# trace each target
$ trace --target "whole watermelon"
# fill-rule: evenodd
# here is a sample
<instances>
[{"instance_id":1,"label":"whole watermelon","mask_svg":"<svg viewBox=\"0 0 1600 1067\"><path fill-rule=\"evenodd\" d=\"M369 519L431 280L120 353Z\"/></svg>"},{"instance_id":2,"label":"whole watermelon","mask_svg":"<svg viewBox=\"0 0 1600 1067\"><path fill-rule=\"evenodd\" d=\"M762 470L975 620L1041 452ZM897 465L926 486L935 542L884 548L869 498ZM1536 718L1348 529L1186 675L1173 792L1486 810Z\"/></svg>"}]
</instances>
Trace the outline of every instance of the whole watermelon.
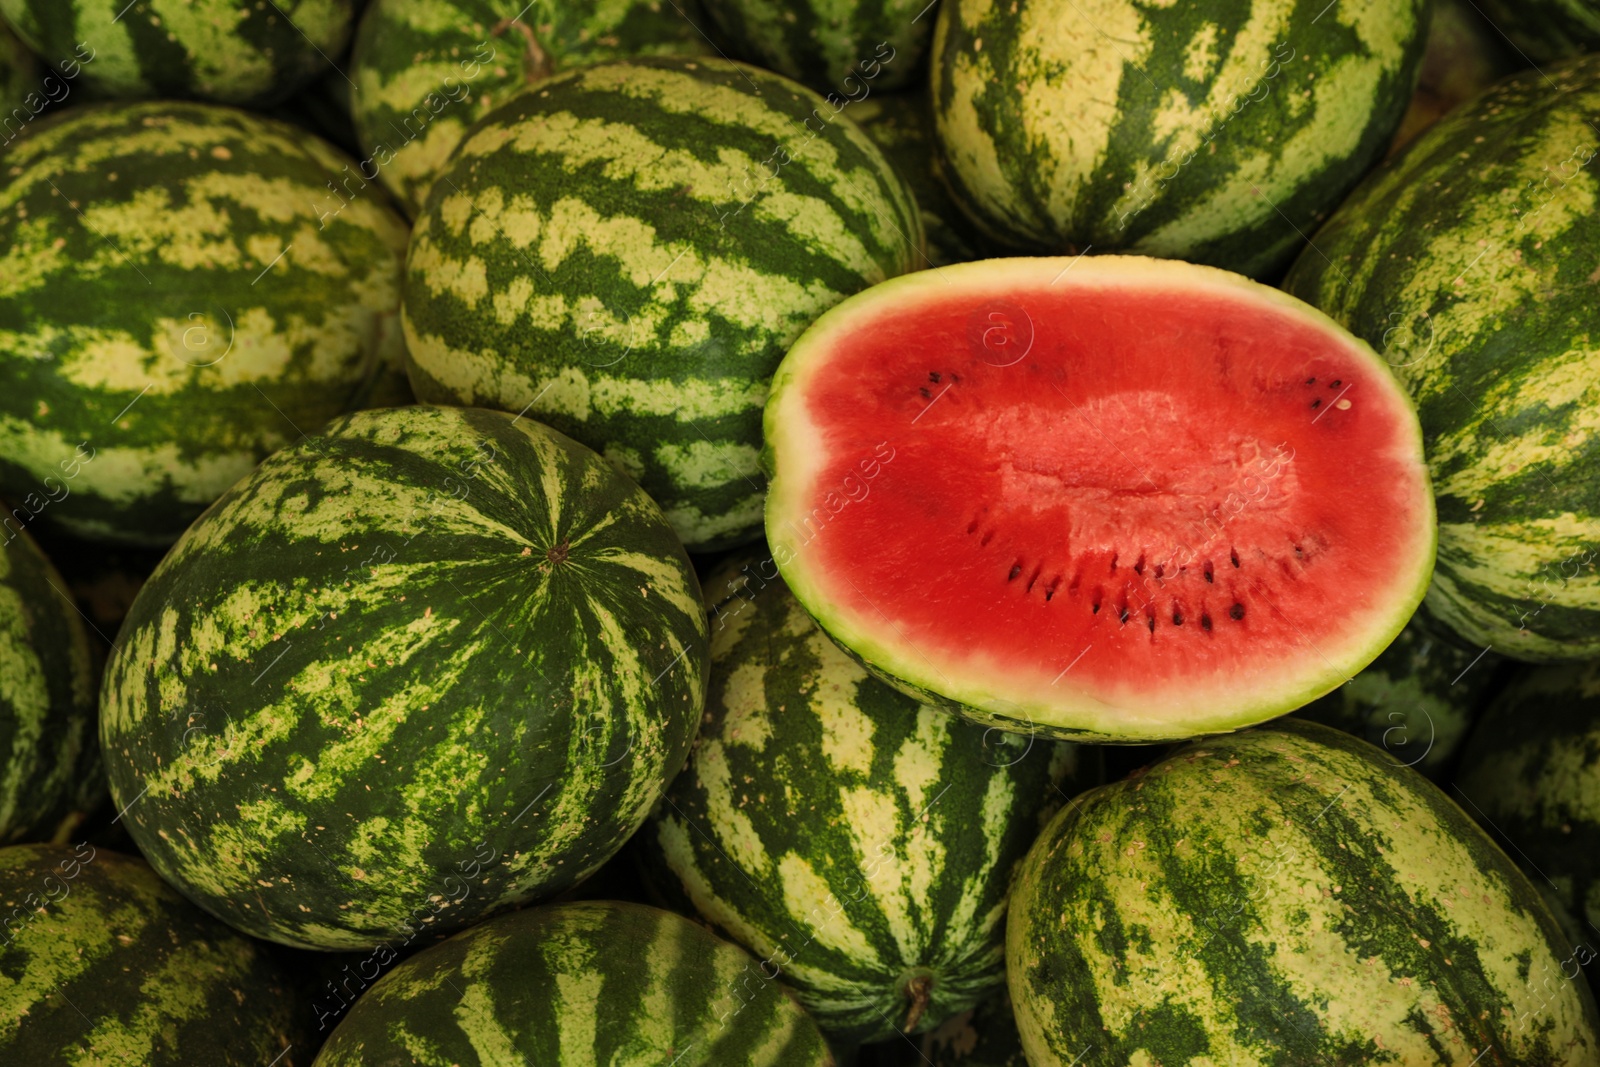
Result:
<instances>
[{"instance_id":1,"label":"whole watermelon","mask_svg":"<svg viewBox=\"0 0 1600 1067\"><path fill-rule=\"evenodd\" d=\"M347 409L402 342L395 322L406 233L403 221L376 196L343 202L328 188L343 159L314 137L285 123L215 105L152 102L75 108L38 121L6 151L0 198L0 245L6 257L0 303L0 488L25 522L39 517L83 536L128 543L169 544L207 505L266 456Z\"/></svg>"},{"instance_id":2,"label":"whole watermelon","mask_svg":"<svg viewBox=\"0 0 1600 1067\"><path fill-rule=\"evenodd\" d=\"M105 796L105 781L95 731L96 667L87 633L64 580L26 531L17 531L14 517L3 520L8 536L0 550L0 844L24 840L65 840Z\"/></svg>"},{"instance_id":3,"label":"whole watermelon","mask_svg":"<svg viewBox=\"0 0 1600 1067\"><path fill-rule=\"evenodd\" d=\"M52 63L75 57L83 64L84 78L100 95L119 98L182 97L237 104L263 105L286 97L328 68L350 37L354 13L352 0L190 0L178 4L156 0L0 0L0 11L33 50Z\"/></svg>"},{"instance_id":4,"label":"whole watermelon","mask_svg":"<svg viewBox=\"0 0 1600 1067\"><path fill-rule=\"evenodd\" d=\"M1546 63L1600 48L1600 3L1595 0L1482 0L1482 9L1499 31L1504 34L1527 62Z\"/></svg>"},{"instance_id":5,"label":"whole watermelon","mask_svg":"<svg viewBox=\"0 0 1600 1067\"><path fill-rule=\"evenodd\" d=\"M764 979L750 956L676 914L637 904L600 901L527 909L472 928L400 964L358 1001L318 1055L315 1067L367 1067L378 1064L409 1064L418 1067L553 1067L570 1064L669 1067L832 1067L833 1060L817 1027L777 983Z\"/></svg>"},{"instance_id":6,"label":"whole watermelon","mask_svg":"<svg viewBox=\"0 0 1600 1067\"><path fill-rule=\"evenodd\" d=\"M403 948L424 934L455 929L509 906L558 894L596 869L630 837L686 756L703 703L708 633L695 576L672 531L648 497L591 451L533 420L479 409L416 406L359 413L270 457L229 491L181 538L139 594L105 671L100 729L114 800L151 865L203 907L249 934L308 949Z\"/></svg>"},{"instance_id":7,"label":"whole watermelon","mask_svg":"<svg viewBox=\"0 0 1600 1067\"><path fill-rule=\"evenodd\" d=\"M1600 147L1591 119L1600 109L1600 56L1517 75L1458 108L1371 176L1348 200L1290 272L1284 287L1340 321L1385 356L1417 405L1438 504L1438 564L1427 601L1431 614L1478 648L1532 661L1592 658L1600 649L1600 443L1591 414L1600 404L1600 315L1592 298L1593 250L1600 241L1600 179L1592 162Z\"/></svg>"},{"instance_id":8,"label":"whole watermelon","mask_svg":"<svg viewBox=\"0 0 1600 1067\"><path fill-rule=\"evenodd\" d=\"M1322 1067L1332 1064L1434 1064L1452 1067L1553 1067L1600 1062L1600 1016L1587 986L1562 972L1573 951L1533 885L1475 824L1435 786L1369 744L1318 724L1290 720L1188 745L1140 776L1092 791L1056 817L1034 845L1017 877L1007 921L1008 982L1030 1067L1211 1064Z\"/></svg>"},{"instance_id":9,"label":"whole watermelon","mask_svg":"<svg viewBox=\"0 0 1600 1067\"><path fill-rule=\"evenodd\" d=\"M1089 782L1090 750L980 727L942 710L922 705L873 678L819 629L784 585L769 557L749 556L728 561L707 583L713 605L712 678L699 740L687 766L665 795L641 837L659 884L762 959L763 968L789 985L823 1028L853 1041L929 1029L995 991L1003 983L1002 922L1010 877L1048 812Z\"/></svg>"},{"instance_id":10,"label":"whole watermelon","mask_svg":"<svg viewBox=\"0 0 1600 1067\"><path fill-rule=\"evenodd\" d=\"M1412 95L1428 22L1428 0L1329 5L1326 0L1254 0L1226 5L1103 0L1085 9L1077 0L1037 0L1021 5L978 0L946 0L940 10L931 59L935 114L956 199L1002 241L1041 252L1126 251L1211 264L1261 278L1285 267L1315 227L1382 154Z\"/></svg>"},{"instance_id":11,"label":"whole watermelon","mask_svg":"<svg viewBox=\"0 0 1600 1067\"><path fill-rule=\"evenodd\" d=\"M840 101L864 99L873 92L913 86L919 77L935 18L932 10L939 0L869 0L845 4L820 0L702 0L735 56L782 74Z\"/></svg>"},{"instance_id":12,"label":"whole watermelon","mask_svg":"<svg viewBox=\"0 0 1600 1067\"><path fill-rule=\"evenodd\" d=\"M750 540L762 520L761 417L771 375L788 345L823 311L859 290L912 268L922 233L911 195L867 137L807 89L769 72L731 63L655 57L598 65L560 75L484 117L433 190L414 230L407 263L403 312L413 388L423 401L473 404L535 415L607 456L656 499L690 550L708 551Z\"/></svg>"},{"instance_id":13,"label":"whole watermelon","mask_svg":"<svg viewBox=\"0 0 1600 1067\"><path fill-rule=\"evenodd\" d=\"M415 216L469 126L528 86L566 68L635 55L714 55L709 39L697 28L704 20L694 0L426 0L375 0L359 22L351 64L351 111L364 155L362 174L375 177Z\"/></svg>"},{"instance_id":14,"label":"whole watermelon","mask_svg":"<svg viewBox=\"0 0 1600 1067\"><path fill-rule=\"evenodd\" d=\"M159 878L144 861L82 843L78 846L22 845L0 848L0 960L0 1062L17 1067L197 1067L308 1067L311 1061L304 1023L282 971L259 946L198 910Z\"/></svg>"},{"instance_id":15,"label":"whole watermelon","mask_svg":"<svg viewBox=\"0 0 1600 1067\"><path fill-rule=\"evenodd\" d=\"M1574 936L1600 946L1600 789L1600 663L1536 667L1514 682L1493 704L1471 736L1454 783L1464 809L1507 846L1508 854L1519 860L1531 880L1548 895Z\"/></svg>"},{"instance_id":16,"label":"whole watermelon","mask_svg":"<svg viewBox=\"0 0 1600 1067\"><path fill-rule=\"evenodd\" d=\"M1295 715L1346 731L1383 749L1394 760L1443 785L1447 780L1473 721L1496 690L1505 660L1491 651L1464 649L1441 632L1442 628L1419 611L1379 657L1342 686L1298 710Z\"/></svg>"}]
</instances>

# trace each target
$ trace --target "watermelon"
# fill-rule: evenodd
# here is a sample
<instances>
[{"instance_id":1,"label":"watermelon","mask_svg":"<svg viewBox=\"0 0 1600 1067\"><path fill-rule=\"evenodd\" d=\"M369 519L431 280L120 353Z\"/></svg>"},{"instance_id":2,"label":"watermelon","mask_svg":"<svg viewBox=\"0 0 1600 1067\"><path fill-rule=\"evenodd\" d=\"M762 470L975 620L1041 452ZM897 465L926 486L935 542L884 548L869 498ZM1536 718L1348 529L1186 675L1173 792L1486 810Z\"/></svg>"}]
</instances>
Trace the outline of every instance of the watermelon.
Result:
<instances>
[{"instance_id":1,"label":"watermelon","mask_svg":"<svg viewBox=\"0 0 1600 1067\"><path fill-rule=\"evenodd\" d=\"M1386 154L1391 156L1446 113L1523 66L1496 27L1490 24L1471 0L1434 0L1434 7L1421 66L1417 88Z\"/></svg>"},{"instance_id":2,"label":"watermelon","mask_svg":"<svg viewBox=\"0 0 1600 1067\"><path fill-rule=\"evenodd\" d=\"M86 79L103 98L187 97L236 104L262 105L283 99L327 69L350 37L354 14L352 0L275 0L270 4L243 0L190 0L178 5L157 0L0 0L0 12L34 51L52 61L78 56Z\"/></svg>"},{"instance_id":3,"label":"watermelon","mask_svg":"<svg viewBox=\"0 0 1600 1067\"><path fill-rule=\"evenodd\" d=\"M1505 658L1482 650L1467 650L1454 643L1437 623L1430 622L1422 611L1417 613L1390 645L1373 662L1343 686L1294 713L1363 738L1381 748L1402 765L1412 767L1435 782L1446 783L1469 728L1498 685Z\"/></svg>"},{"instance_id":4,"label":"watermelon","mask_svg":"<svg viewBox=\"0 0 1600 1067\"><path fill-rule=\"evenodd\" d=\"M784 586L770 557L751 555L729 561L707 582L712 604L712 678L699 739L688 765L657 806L641 837L660 883L762 960L763 968L789 985L824 1029L857 1042L928 1029L997 989L1003 980L1001 925L1011 872L1041 826L1041 812L1088 784L1091 756L1076 747L986 729L914 700L873 679L828 639Z\"/></svg>"},{"instance_id":5,"label":"watermelon","mask_svg":"<svg viewBox=\"0 0 1600 1067\"><path fill-rule=\"evenodd\" d=\"M1058 815L1035 843L1017 877L1007 921L1007 978L1030 1067L1126 1064L1439 1064L1451 1067L1552 1067L1600 1062L1600 1015L1585 984L1566 980L1557 966L1569 954L1554 920L1526 876L1438 788L1369 744L1318 724L1289 719L1271 727L1193 743L1139 777L1094 790Z\"/></svg>"},{"instance_id":6,"label":"watermelon","mask_svg":"<svg viewBox=\"0 0 1600 1067\"><path fill-rule=\"evenodd\" d=\"M786 583L832 637L902 691L998 727L1071 739L1145 742L1236 729L1295 709L1348 680L1390 644L1422 598L1433 562L1433 512L1415 413L1372 350L1307 305L1237 275L1176 261L1110 256L982 261L918 273L875 287L828 312L794 345L778 371L766 411L767 535Z\"/></svg>"},{"instance_id":7,"label":"watermelon","mask_svg":"<svg viewBox=\"0 0 1600 1067\"><path fill-rule=\"evenodd\" d=\"M821 0L704 0L704 5L735 56L795 79L841 103L865 99L875 91L892 90L913 86L919 77L935 19L933 9L939 0L880 0L843 4Z\"/></svg>"},{"instance_id":8,"label":"watermelon","mask_svg":"<svg viewBox=\"0 0 1600 1067\"><path fill-rule=\"evenodd\" d=\"M831 1067L833 1061L816 1026L777 983L765 979L753 958L677 914L637 904L601 901L529 909L471 928L399 965L358 1002L328 1040L316 1062L317 1067L354 1067L402 1063L425 1067L594 1064L687 1067Z\"/></svg>"},{"instance_id":9,"label":"watermelon","mask_svg":"<svg viewBox=\"0 0 1600 1067\"><path fill-rule=\"evenodd\" d=\"M315 138L285 123L214 105L154 102L81 107L39 121L6 152L0 199L0 277L0 488L24 523L38 517L81 536L134 544L167 545L211 502L269 452L316 430L355 401L367 381L402 342L395 322L406 233L403 221L373 196L342 203L328 190L342 158Z\"/></svg>"},{"instance_id":10,"label":"watermelon","mask_svg":"<svg viewBox=\"0 0 1600 1067\"><path fill-rule=\"evenodd\" d=\"M1600 440L1591 427L1600 401L1600 355L1591 279L1600 218L1592 208L1600 183L1590 162L1600 149L1590 118L1600 107L1600 58L1586 58L1568 65L1516 75L1451 113L1365 182L1322 231L1285 280L1286 289L1326 311L1381 352L1417 404L1438 501L1440 523L1438 571L1428 597L1429 611L1472 645L1524 660L1543 661L1600 657Z\"/></svg>"},{"instance_id":11,"label":"watermelon","mask_svg":"<svg viewBox=\"0 0 1600 1067\"><path fill-rule=\"evenodd\" d=\"M594 453L533 420L477 409L419 406L358 413L270 457L229 491L177 543L138 595L105 672L100 728L114 800L151 865L193 900L244 932L298 948L399 950L512 905L558 894L595 870L629 838L686 757L703 704L708 635L697 582L680 545L653 502Z\"/></svg>"},{"instance_id":12,"label":"watermelon","mask_svg":"<svg viewBox=\"0 0 1600 1067\"><path fill-rule=\"evenodd\" d=\"M1536 667L1517 680L1495 701L1471 736L1454 782L1463 808L1501 841L1538 887L1543 889L1575 937L1597 945L1596 927L1600 927L1600 663ZM1595 959L1592 946L1580 966Z\"/></svg>"},{"instance_id":13,"label":"watermelon","mask_svg":"<svg viewBox=\"0 0 1600 1067\"><path fill-rule=\"evenodd\" d=\"M1525 64L1535 62L1544 63L1574 56L1600 47L1600 3L1595 0L1482 0L1482 9L1499 32L1504 34Z\"/></svg>"},{"instance_id":14,"label":"watermelon","mask_svg":"<svg viewBox=\"0 0 1600 1067\"><path fill-rule=\"evenodd\" d=\"M941 168L930 104L923 93L874 96L854 104L848 114L880 149L913 194L925 233L925 250L914 259L916 268L937 267L984 258L989 254L988 242L952 200L940 173Z\"/></svg>"},{"instance_id":15,"label":"watermelon","mask_svg":"<svg viewBox=\"0 0 1600 1067\"><path fill-rule=\"evenodd\" d=\"M712 55L713 46L697 26L704 22L695 2L683 0L376 0L363 16L357 30L350 74L353 80L352 113L363 152L362 173L383 183L414 217L469 126L531 84L565 68L636 55Z\"/></svg>"},{"instance_id":16,"label":"watermelon","mask_svg":"<svg viewBox=\"0 0 1600 1067\"><path fill-rule=\"evenodd\" d=\"M26 840L66 840L105 795L105 779L94 732L97 680L87 631L63 579L26 531L16 531L14 518L4 520L8 535L0 551L0 754L0 844Z\"/></svg>"},{"instance_id":17,"label":"watermelon","mask_svg":"<svg viewBox=\"0 0 1600 1067\"><path fill-rule=\"evenodd\" d=\"M560 75L483 118L434 189L412 235L402 313L412 384L423 401L470 404L535 415L605 455L656 499L689 549L706 552L748 541L760 531L763 489L758 468L762 410L771 374L786 349L820 313L850 294L912 268L922 232L911 197L875 146L848 120L796 83L750 66L656 57L599 65Z\"/></svg>"},{"instance_id":18,"label":"watermelon","mask_svg":"<svg viewBox=\"0 0 1600 1067\"><path fill-rule=\"evenodd\" d=\"M304 1022L292 1012L293 998L282 972L261 948L195 908L162 881L142 860L82 845L16 845L0 849L0 908L5 966L0 972L0 1062L23 1067L139 1065L143 1067L308 1067Z\"/></svg>"},{"instance_id":19,"label":"watermelon","mask_svg":"<svg viewBox=\"0 0 1600 1067\"><path fill-rule=\"evenodd\" d=\"M1262 278L1282 270L1318 223L1382 154L1412 95L1427 28L1428 0L1329 5L1326 0L1250 0L1225 6L1102 0L1086 10L1075 0L1039 0L1018 6L983 0L947 0L940 9L931 60L936 120L956 198L997 237L1029 251L1122 250L1208 263Z\"/></svg>"}]
</instances>

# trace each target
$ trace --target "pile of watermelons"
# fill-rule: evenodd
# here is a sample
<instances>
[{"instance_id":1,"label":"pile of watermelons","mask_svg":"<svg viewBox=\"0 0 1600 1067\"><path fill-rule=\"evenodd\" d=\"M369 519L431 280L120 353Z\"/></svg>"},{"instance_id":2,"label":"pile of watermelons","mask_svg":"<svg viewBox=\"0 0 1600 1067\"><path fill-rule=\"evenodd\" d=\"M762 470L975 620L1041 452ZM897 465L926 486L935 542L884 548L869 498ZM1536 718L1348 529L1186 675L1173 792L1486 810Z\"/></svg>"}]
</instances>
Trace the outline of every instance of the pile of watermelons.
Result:
<instances>
[{"instance_id":1,"label":"pile of watermelons","mask_svg":"<svg viewBox=\"0 0 1600 1067\"><path fill-rule=\"evenodd\" d=\"M1594 980L1600 912L1600 53L1600 2L1583 0L0 0L0 1065L520 1067L1208 1067L1361 1065L1600 1067Z\"/></svg>"}]
</instances>

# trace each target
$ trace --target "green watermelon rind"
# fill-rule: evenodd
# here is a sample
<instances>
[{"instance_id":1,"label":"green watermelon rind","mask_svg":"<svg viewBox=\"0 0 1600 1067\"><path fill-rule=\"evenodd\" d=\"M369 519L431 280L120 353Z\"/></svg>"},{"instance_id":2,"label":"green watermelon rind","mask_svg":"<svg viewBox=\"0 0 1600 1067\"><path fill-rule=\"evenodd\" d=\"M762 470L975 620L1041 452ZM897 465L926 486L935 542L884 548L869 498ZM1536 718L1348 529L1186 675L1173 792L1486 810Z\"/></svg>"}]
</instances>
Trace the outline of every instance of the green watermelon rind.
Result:
<instances>
[{"instance_id":1,"label":"green watermelon rind","mask_svg":"<svg viewBox=\"0 0 1600 1067\"><path fill-rule=\"evenodd\" d=\"M831 339L849 332L856 315L869 321L882 304L963 283L968 278L989 293L1003 292L997 282L1009 279L1022 286L1060 278L1070 269L1076 281L1093 275L1111 281L1169 281L1175 286L1246 295L1274 311L1287 312L1338 340L1388 387L1397 410L1412 411L1392 373L1371 348L1320 311L1287 294L1220 269L1176 261L1127 256L1017 258L961 264L893 279L844 301L820 317L793 347L776 373L764 416L763 466L770 480L766 509L767 538L775 562L792 592L836 643L882 680L921 702L940 706L997 729L1063 740L1105 743L1148 743L1232 731L1290 712L1337 688L1387 648L1419 606L1430 584L1436 547L1431 491L1424 493L1428 517L1427 538L1410 570L1396 569L1398 587L1381 595L1385 614L1371 621L1368 634L1345 651L1321 651L1323 663L1334 663L1296 690L1263 695L1252 702L1178 722L1153 720L1137 725L1118 720L1122 715L1098 705L1064 711L1043 703L1004 706L982 683L943 683L943 676L915 652L896 647L889 629L854 624L832 607L818 577L806 565L791 516L804 510L786 495L809 489L806 459L818 439L801 409L807 372L825 361ZM1412 416L1415 456L1422 457L1421 435Z\"/></svg>"}]
</instances>

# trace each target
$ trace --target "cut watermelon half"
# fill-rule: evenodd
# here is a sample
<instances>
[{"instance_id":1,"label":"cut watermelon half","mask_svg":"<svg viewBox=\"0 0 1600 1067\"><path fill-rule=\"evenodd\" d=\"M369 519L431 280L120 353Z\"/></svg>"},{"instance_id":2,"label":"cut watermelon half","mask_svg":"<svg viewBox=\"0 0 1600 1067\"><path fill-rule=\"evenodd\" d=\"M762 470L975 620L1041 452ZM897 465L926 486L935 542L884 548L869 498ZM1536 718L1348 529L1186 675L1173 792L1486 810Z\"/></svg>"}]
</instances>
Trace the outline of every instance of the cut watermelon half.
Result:
<instances>
[{"instance_id":1,"label":"cut watermelon half","mask_svg":"<svg viewBox=\"0 0 1600 1067\"><path fill-rule=\"evenodd\" d=\"M1224 271L1174 261L1109 257L987 260L908 275L864 291L825 314L796 342L779 369L765 413L768 541L787 585L834 640L898 689L1005 729L1083 740L1147 742L1236 729L1291 711L1347 681L1392 641L1420 602L1434 566L1435 516L1416 413L1394 378L1371 348L1298 299Z\"/></svg>"}]
</instances>

